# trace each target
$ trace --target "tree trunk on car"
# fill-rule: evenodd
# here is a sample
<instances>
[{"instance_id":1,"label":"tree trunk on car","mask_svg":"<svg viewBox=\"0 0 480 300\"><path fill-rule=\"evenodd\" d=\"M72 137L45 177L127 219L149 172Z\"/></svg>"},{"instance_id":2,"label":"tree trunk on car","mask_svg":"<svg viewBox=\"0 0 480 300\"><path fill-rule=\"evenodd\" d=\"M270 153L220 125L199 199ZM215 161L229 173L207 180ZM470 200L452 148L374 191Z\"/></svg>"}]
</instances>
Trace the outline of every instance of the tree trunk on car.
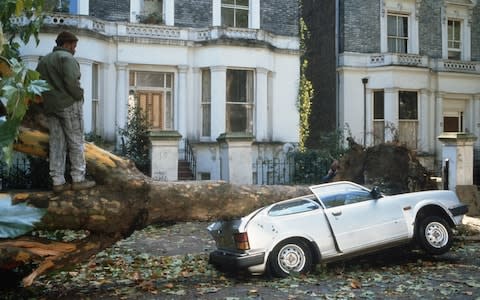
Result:
<instances>
[{"instance_id":1,"label":"tree trunk on car","mask_svg":"<svg viewBox=\"0 0 480 300\"><path fill-rule=\"evenodd\" d=\"M45 192L27 192L13 195L14 203L24 202L36 207L45 208L47 212L35 229L55 230L60 229L87 230L89 234L86 238L68 243L53 243L49 240L25 236L16 239L0 241L0 268L32 262L40 263L38 268L28 277L24 279L24 285L29 286L37 276L48 270L60 268L77 263L102 250L119 240L127 237L134 231L156 223L170 221L202 221L234 218L244 216L257 208L276 201L310 193L307 186L273 186L235 185L224 182L210 181L200 182L163 182L155 181L139 172L132 162L114 155L92 144L86 144L85 149L88 173L94 177L97 183L95 188L79 191L66 191L61 193ZM45 158L48 152L48 133L23 127L14 147L16 151Z\"/></svg>"}]
</instances>

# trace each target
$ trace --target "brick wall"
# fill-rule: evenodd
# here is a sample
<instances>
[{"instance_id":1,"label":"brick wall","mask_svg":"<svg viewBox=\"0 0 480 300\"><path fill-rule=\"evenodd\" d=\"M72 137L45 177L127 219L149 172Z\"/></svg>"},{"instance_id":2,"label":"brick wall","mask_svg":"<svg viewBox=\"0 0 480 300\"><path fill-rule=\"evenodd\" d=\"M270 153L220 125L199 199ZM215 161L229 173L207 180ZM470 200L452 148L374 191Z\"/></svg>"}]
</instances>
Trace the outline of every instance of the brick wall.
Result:
<instances>
[{"instance_id":1,"label":"brick wall","mask_svg":"<svg viewBox=\"0 0 480 300\"><path fill-rule=\"evenodd\" d=\"M289 0L262 0L260 4L261 8L261 29L277 34L281 35L294 36L298 35L299 1Z\"/></svg>"},{"instance_id":2,"label":"brick wall","mask_svg":"<svg viewBox=\"0 0 480 300\"><path fill-rule=\"evenodd\" d=\"M426 55L433 58L442 58L442 30L441 9L442 3L437 0L424 0L420 6L419 15L419 47L420 55Z\"/></svg>"},{"instance_id":3,"label":"brick wall","mask_svg":"<svg viewBox=\"0 0 480 300\"><path fill-rule=\"evenodd\" d=\"M186 27L203 28L212 26L212 0L183 0L181 1L175 1L175 26Z\"/></svg>"},{"instance_id":4,"label":"brick wall","mask_svg":"<svg viewBox=\"0 0 480 300\"><path fill-rule=\"evenodd\" d=\"M472 30L471 35L472 46L471 49L471 54L472 60L479 61L480 61L480 1L477 1L477 5L474 9L473 14L471 30Z\"/></svg>"},{"instance_id":5,"label":"brick wall","mask_svg":"<svg viewBox=\"0 0 480 300\"><path fill-rule=\"evenodd\" d=\"M356 0L344 0L340 2L340 13L339 17L342 25L340 29L340 42L339 46L340 52L352 52L371 53L380 52L380 1L376 0L364 0L360 1Z\"/></svg>"},{"instance_id":6,"label":"brick wall","mask_svg":"<svg viewBox=\"0 0 480 300\"><path fill-rule=\"evenodd\" d=\"M90 0L89 5L90 10L89 15L105 20L112 21L129 21L130 13L130 0Z\"/></svg>"}]
</instances>

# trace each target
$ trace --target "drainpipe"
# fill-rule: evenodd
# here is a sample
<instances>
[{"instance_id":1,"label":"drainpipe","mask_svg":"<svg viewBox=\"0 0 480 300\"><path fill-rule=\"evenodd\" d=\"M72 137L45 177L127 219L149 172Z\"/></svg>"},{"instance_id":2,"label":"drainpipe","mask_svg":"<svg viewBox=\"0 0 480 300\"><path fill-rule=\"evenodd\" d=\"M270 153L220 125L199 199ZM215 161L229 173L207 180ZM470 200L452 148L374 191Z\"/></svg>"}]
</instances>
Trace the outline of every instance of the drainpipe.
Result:
<instances>
[{"instance_id":1,"label":"drainpipe","mask_svg":"<svg viewBox=\"0 0 480 300\"><path fill-rule=\"evenodd\" d=\"M365 149L366 147L366 135L367 125L366 127L367 122L366 107L367 103L366 96L366 86L368 83L368 78L366 77L364 78L362 78L363 89L364 99L364 110L363 117L364 121L363 140L363 145Z\"/></svg>"}]
</instances>

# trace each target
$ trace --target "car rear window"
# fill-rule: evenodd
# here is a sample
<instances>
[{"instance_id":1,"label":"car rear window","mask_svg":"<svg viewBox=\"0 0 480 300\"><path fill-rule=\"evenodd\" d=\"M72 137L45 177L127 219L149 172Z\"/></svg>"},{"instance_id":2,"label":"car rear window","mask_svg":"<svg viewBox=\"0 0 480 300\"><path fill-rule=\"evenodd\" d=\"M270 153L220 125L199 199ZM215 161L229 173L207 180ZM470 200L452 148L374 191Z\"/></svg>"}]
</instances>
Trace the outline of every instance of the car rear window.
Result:
<instances>
[{"instance_id":1,"label":"car rear window","mask_svg":"<svg viewBox=\"0 0 480 300\"><path fill-rule=\"evenodd\" d=\"M283 203L279 203L271 208L268 213L271 216L281 216L299 213L306 212L318 209L320 206L308 198L300 198L295 200L294 200Z\"/></svg>"}]
</instances>

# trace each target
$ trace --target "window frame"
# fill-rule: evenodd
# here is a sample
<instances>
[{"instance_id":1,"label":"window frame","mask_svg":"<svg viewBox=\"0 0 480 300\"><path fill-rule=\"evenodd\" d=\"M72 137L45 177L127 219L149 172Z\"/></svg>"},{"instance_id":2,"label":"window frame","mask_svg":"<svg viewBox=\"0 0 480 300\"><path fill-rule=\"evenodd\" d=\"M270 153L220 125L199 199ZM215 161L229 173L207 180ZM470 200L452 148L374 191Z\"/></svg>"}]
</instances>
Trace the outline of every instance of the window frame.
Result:
<instances>
[{"instance_id":1,"label":"window frame","mask_svg":"<svg viewBox=\"0 0 480 300\"><path fill-rule=\"evenodd\" d=\"M234 2L235 3L224 3L225 0L220 0L221 23L221 25L226 27L243 28L249 28L250 26L250 17L251 19L250 13L251 9L250 8L250 3L247 3L247 6L238 4L236 2L241 0L230 0ZM224 10L233 10L233 20L231 25L225 25L224 18ZM240 27L237 23L237 16L239 12L244 12L246 11L247 20L245 25ZM249 2L248 0L246 1Z\"/></svg>"},{"instance_id":2,"label":"window frame","mask_svg":"<svg viewBox=\"0 0 480 300\"><path fill-rule=\"evenodd\" d=\"M226 87L225 96L225 131L228 133L238 132L250 134L253 134L254 130L254 118L255 96L255 74L254 70L250 69L237 69L227 68L226 73L226 81L225 83ZM245 101L231 101L232 99L229 94L229 72L247 72L245 78ZM232 129L231 113L230 108L234 108L236 106L244 106L246 111L245 118L245 130L237 131Z\"/></svg>"},{"instance_id":3,"label":"window frame","mask_svg":"<svg viewBox=\"0 0 480 300\"><path fill-rule=\"evenodd\" d=\"M475 4L471 3L449 2L442 8L442 58L448 60L448 59L457 60L449 57L451 50L455 51L455 49L449 47L450 38L449 37L449 21L460 21L460 38L461 42L460 47L460 56L459 60L466 61L471 61L472 34L473 10Z\"/></svg>"},{"instance_id":4,"label":"window frame","mask_svg":"<svg viewBox=\"0 0 480 300\"><path fill-rule=\"evenodd\" d=\"M134 69L129 71L129 89L134 95L134 105L140 105L137 92L149 92L153 94L156 93L162 94L161 100L162 112L158 119L162 120L160 127L149 126L150 129L165 130L173 130L175 126L175 102L174 98L175 80L175 73L168 71L162 71L138 70ZM163 76L163 85L151 85L147 84L143 85L138 82L138 73L149 73ZM157 118L154 117L155 112L146 111L148 123Z\"/></svg>"},{"instance_id":5,"label":"window frame","mask_svg":"<svg viewBox=\"0 0 480 300\"><path fill-rule=\"evenodd\" d=\"M420 111L419 110L419 95L418 91L404 90L400 90L398 93L398 133L400 142L405 143L409 148L413 149L417 149L418 137L418 128ZM402 95L405 94L406 95L411 93L411 94L415 93L415 115L413 119L409 113L402 116L402 100L403 99Z\"/></svg>"},{"instance_id":6,"label":"window frame","mask_svg":"<svg viewBox=\"0 0 480 300\"><path fill-rule=\"evenodd\" d=\"M376 145L385 142L385 90L373 90L373 117L374 139L374 144ZM377 101L382 101L380 112L377 113ZM381 98L376 96L381 95ZM381 117L379 114L381 111Z\"/></svg>"},{"instance_id":7,"label":"window frame","mask_svg":"<svg viewBox=\"0 0 480 300\"><path fill-rule=\"evenodd\" d=\"M410 17L408 14L400 13L389 12L387 15L387 46L388 52L393 53L409 53L410 43ZM390 22L388 21L391 17L395 17L396 20L395 35L390 35L390 25L389 27ZM400 17L401 19L406 20L406 24L404 30L406 35L402 36L399 35L399 23L401 24L404 22L399 22ZM404 51L399 51L399 42L401 41L405 42ZM395 41L395 49L390 49L390 43L391 39Z\"/></svg>"},{"instance_id":8,"label":"window frame","mask_svg":"<svg viewBox=\"0 0 480 300\"><path fill-rule=\"evenodd\" d=\"M201 137L210 137L211 133L211 111L212 113L211 106L212 101L211 92L211 72L209 68L201 69L201 114ZM205 77L208 73L208 82L204 81L207 79ZM204 115L207 110L208 112L208 116Z\"/></svg>"},{"instance_id":9,"label":"window frame","mask_svg":"<svg viewBox=\"0 0 480 300\"><path fill-rule=\"evenodd\" d=\"M400 15L409 17L407 26L408 30L408 39L406 53L409 54L419 54L419 25L418 10L419 8L418 1L412 0L381 0L380 19L380 49L381 53L390 53L388 45L388 15Z\"/></svg>"},{"instance_id":10,"label":"window frame","mask_svg":"<svg viewBox=\"0 0 480 300\"><path fill-rule=\"evenodd\" d=\"M461 60L462 58L463 39L462 36L463 31L462 20L450 18L448 18L447 23L447 57L448 59L457 60ZM459 32L459 40L457 40L453 37L451 37L450 24L451 21L454 24L458 24L457 26L458 28L454 26L453 30L458 29ZM451 47L451 43L458 43L458 47ZM452 52L458 54L453 57L451 55ZM453 35L455 36L455 32Z\"/></svg>"}]
</instances>

